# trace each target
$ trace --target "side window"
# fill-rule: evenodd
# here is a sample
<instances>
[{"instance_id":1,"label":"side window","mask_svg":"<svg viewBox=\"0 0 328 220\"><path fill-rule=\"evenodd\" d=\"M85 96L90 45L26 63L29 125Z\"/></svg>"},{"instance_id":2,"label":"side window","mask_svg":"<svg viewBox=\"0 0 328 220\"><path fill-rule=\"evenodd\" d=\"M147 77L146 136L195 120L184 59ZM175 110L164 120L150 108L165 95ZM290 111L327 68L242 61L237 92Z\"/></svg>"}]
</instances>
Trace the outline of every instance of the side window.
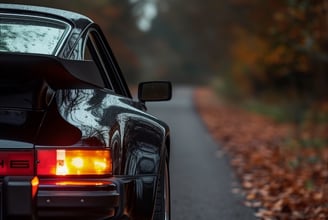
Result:
<instances>
[{"instance_id":1,"label":"side window","mask_svg":"<svg viewBox=\"0 0 328 220\"><path fill-rule=\"evenodd\" d=\"M91 53L89 49L89 47L85 47L84 54L83 55L83 59L86 60L93 60Z\"/></svg>"},{"instance_id":2,"label":"side window","mask_svg":"<svg viewBox=\"0 0 328 220\"><path fill-rule=\"evenodd\" d=\"M85 44L84 54L83 55L83 60L91 60L95 62L99 69L102 75L103 80L105 83L105 87L109 89L114 89L113 85L109 77L109 71L107 67L106 62L107 62L104 55L103 54L104 52L101 44L97 41L97 37L96 32L90 32L87 37Z\"/></svg>"},{"instance_id":3,"label":"side window","mask_svg":"<svg viewBox=\"0 0 328 220\"><path fill-rule=\"evenodd\" d=\"M121 74L118 65L115 60L114 56L106 41L105 37L103 36L102 32L98 32L97 28L90 30L87 34L87 36L83 37L77 45L77 48L73 51L79 51L79 54L74 53L74 57L81 60L85 60L92 61L96 64L98 68L106 88L113 90L119 95L131 97L130 93L127 87L126 83Z\"/></svg>"}]
</instances>

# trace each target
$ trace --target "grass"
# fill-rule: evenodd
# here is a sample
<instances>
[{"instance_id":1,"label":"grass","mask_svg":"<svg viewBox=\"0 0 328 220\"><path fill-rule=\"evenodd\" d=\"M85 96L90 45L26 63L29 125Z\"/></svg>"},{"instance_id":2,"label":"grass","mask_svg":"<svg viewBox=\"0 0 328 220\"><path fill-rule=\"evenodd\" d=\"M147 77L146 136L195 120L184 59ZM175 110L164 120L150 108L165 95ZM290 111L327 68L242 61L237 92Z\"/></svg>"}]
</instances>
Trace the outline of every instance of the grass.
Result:
<instances>
[{"instance_id":1,"label":"grass","mask_svg":"<svg viewBox=\"0 0 328 220\"><path fill-rule=\"evenodd\" d=\"M249 101L244 101L241 105L243 108L249 111L262 114L263 115L267 116L274 119L275 121L280 122L287 122L291 121L291 117L289 111L284 106L280 105L278 105L266 104L257 100L247 100Z\"/></svg>"},{"instance_id":2,"label":"grass","mask_svg":"<svg viewBox=\"0 0 328 220\"><path fill-rule=\"evenodd\" d=\"M242 89L235 86L232 80L228 77L227 79L221 78L217 78L210 83L220 98L223 98L226 102L242 108L250 112L257 113L268 117L279 123L289 124L295 127L286 141L288 143L290 139L295 145L301 148L316 148L318 149L328 147L328 101L323 99L317 100L309 94L305 93L300 93L294 90L286 91L281 91L269 89L255 95L249 94L245 94ZM291 144L286 145L291 146Z\"/></svg>"}]
</instances>

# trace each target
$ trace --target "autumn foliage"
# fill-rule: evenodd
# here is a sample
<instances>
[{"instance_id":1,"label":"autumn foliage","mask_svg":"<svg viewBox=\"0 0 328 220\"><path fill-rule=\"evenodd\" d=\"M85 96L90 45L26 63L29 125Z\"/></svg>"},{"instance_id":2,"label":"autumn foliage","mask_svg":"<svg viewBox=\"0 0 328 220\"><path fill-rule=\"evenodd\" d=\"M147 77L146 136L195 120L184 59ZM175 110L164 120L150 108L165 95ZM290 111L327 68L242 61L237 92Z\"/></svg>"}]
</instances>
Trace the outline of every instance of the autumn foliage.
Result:
<instances>
[{"instance_id":1,"label":"autumn foliage","mask_svg":"<svg viewBox=\"0 0 328 220\"><path fill-rule=\"evenodd\" d=\"M243 94L249 96L256 96L261 98L265 95L272 91L279 95L283 95L295 99L322 100L328 96L328 91L325 86L328 81L327 71L328 49L328 2L324 0L273 0L263 1L259 0L243 1L231 1L235 7L243 8L244 13L243 18L248 22L240 22L241 17L233 23L231 30L232 40L230 49L232 61L231 73L236 87L240 89Z\"/></svg>"},{"instance_id":2,"label":"autumn foliage","mask_svg":"<svg viewBox=\"0 0 328 220\"><path fill-rule=\"evenodd\" d=\"M195 94L195 101L197 109L202 117L209 131L220 144L220 149L229 156L231 163L235 170L241 182L241 189L233 189L233 193L245 193L245 205L254 208L258 218L267 220L286 219L293 219L297 220L306 219L328 219L328 146L314 147L301 147L293 135L295 127L291 124L278 124L271 119L260 115L248 112L230 105L217 98L211 90L207 89L198 89ZM328 126L325 126L324 133L327 134L328 130ZM302 135L306 135L308 131L304 130Z\"/></svg>"}]
</instances>

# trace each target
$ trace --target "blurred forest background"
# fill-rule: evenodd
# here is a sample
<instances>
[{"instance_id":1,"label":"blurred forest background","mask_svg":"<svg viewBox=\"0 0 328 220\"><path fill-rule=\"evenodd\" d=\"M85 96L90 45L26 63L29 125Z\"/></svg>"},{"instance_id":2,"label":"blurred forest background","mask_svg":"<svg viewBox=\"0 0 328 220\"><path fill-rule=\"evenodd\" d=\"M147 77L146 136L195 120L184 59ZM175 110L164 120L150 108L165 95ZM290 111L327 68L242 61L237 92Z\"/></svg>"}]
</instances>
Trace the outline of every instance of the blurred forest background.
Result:
<instances>
[{"instance_id":1,"label":"blurred forest background","mask_svg":"<svg viewBox=\"0 0 328 220\"><path fill-rule=\"evenodd\" d=\"M5 1L1 2L20 3L55 7L76 11L87 15L100 25L104 30L130 85L142 80L163 79L171 80L175 83L211 85L217 89L218 93L242 104L249 109L259 111L272 116L281 121L291 121L299 125L309 122L313 124L328 123L328 91L327 87L328 77L327 69L328 65L328 0L235 0L216 1L208 0L114 0L33 0L17 1L11 0Z\"/></svg>"},{"instance_id":2,"label":"blurred forest background","mask_svg":"<svg viewBox=\"0 0 328 220\"><path fill-rule=\"evenodd\" d=\"M248 206L257 208L262 207L256 215L265 219L328 219L328 187L327 183L328 143L328 0L322 0L132 0L0 0L1 2L18 3L55 7L79 12L88 16L102 27L125 75L129 84L134 85L139 81L150 80L170 80L176 85L210 86L221 99L219 106L214 108L215 99L206 93L202 96L195 95L195 102L210 100L210 105L201 105L200 111L208 125L209 129L219 140L232 156L232 164L241 178ZM234 110L223 103L239 107L269 116L275 119L274 123Z\"/></svg>"}]
</instances>

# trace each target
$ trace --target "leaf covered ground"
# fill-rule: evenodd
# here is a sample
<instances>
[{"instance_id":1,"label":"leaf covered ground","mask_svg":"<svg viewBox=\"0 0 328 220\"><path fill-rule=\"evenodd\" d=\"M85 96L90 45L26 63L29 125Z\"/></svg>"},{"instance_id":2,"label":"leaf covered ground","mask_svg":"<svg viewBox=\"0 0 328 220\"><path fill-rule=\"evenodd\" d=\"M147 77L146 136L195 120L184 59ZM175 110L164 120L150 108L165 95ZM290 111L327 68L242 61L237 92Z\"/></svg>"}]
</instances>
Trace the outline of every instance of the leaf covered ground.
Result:
<instances>
[{"instance_id":1,"label":"leaf covered ground","mask_svg":"<svg viewBox=\"0 0 328 220\"><path fill-rule=\"evenodd\" d=\"M293 138L294 127L290 124L277 123L269 118L234 107L223 102L209 89L201 88L196 90L194 96L197 109L202 117L205 124L210 132L219 143L221 151L229 156L231 164L235 171L241 183L242 189L232 189L236 193L243 193L245 196L245 205L254 208L256 215L259 219L272 220L278 220L293 219L297 220L308 219L328 219L328 146L314 147L302 147L298 146L298 141ZM322 130L323 135L328 134L327 127ZM302 135L306 135L306 131L304 131Z\"/></svg>"}]
</instances>

